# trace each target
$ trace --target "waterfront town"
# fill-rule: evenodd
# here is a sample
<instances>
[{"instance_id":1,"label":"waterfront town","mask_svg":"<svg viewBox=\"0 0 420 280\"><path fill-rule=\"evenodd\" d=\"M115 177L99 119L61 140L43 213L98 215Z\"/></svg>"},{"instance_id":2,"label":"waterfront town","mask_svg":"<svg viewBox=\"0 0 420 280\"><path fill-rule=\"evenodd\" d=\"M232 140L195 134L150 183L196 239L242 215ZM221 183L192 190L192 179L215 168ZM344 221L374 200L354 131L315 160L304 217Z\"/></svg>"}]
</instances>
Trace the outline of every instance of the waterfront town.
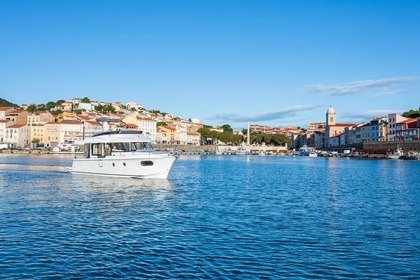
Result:
<instances>
[{"instance_id":1,"label":"waterfront town","mask_svg":"<svg viewBox=\"0 0 420 280\"><path fill-rule=\"evenodd\" d=\"M402 145L406 145L409 151L417 154L419 150L420 118L417 111L410 110L414 113L405 116L395 113L376 117L361 123L341 123L336 118L336 113L333 107L326 108L326 116L319 116L325 120L307 124L306 128L289 126L285 127L274 127L258 124L249 124L247 129L239 130L234 130L228 125L213 127L202 124L199 119L195 118L186 120L169 113L161 112L157 110L147 110L140 104L133 102L125 104L118 102L109 103L92 101L87 97L60 101L38 105L4 106L0 107L0 149L30 149L62 151L78 149L76 142L105 130L133 130L140 131L151 139L154 144L175 146L180 145L202 146L207 145L252 146L255 151L261 150L270 151L297 151L303 147L307 147L317 151L333 151L368 150L385 154L396 149ZM221 136L225 131L232 135L231 140ZM283 136L281 143L275 140L275 135ZM252 136L250 141L247 136L248 130Z\"/></svg>"}]
</instances>

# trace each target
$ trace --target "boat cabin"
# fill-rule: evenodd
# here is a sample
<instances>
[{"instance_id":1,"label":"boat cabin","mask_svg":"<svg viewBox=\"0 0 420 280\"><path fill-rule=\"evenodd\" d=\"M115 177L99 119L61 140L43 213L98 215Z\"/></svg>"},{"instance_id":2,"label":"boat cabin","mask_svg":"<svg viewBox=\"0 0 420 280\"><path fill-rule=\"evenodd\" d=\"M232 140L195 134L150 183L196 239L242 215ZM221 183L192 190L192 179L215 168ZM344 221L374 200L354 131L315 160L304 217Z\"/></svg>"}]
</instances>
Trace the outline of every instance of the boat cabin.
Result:
<instances>
[{"instance_id":1,"label":"boat cabin","mask_svg":"<svg viewBox=\"0 0 420 280\"><path fill-rule=\"evenodd\" d=\"M84 145L84 158L102 158L112 156L118 156L133 155L134 153L145 152L150 152L154 151L151 144L151 140L139 132L135 131L113 131L98 134L90 138L83 141Z\"/></svg>"}]
</instances>

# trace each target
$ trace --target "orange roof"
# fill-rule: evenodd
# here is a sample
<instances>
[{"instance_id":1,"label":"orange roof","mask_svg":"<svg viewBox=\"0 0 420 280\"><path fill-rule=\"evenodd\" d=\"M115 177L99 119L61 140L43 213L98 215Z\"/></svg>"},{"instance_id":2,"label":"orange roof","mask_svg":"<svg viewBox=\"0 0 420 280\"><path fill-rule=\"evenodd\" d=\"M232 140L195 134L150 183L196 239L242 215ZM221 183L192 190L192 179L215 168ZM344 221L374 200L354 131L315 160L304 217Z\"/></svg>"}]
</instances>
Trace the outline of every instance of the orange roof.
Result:
<instances>
[{"instance_id":1,"label":"orange roof","mask_svg":"<svg viewBox=\"0 0 420 280\"><path fill-rule=\"evenodd\" d=\"M14 109L13 108L12 106L6 107L8 106L2 106L4 107L0 107L0 111L6 111L10 109Z\"/></svg>"},{"instance_id":2,"label":"orange roof","mask_svg":"<svg viewBox=\"0 0 420 280\"><path fill-rule=\"evenodd\" d=\"M139 127L135 124L131 124L129 123L124 125L127 127L129 126L132 127Z\"/></svg>"},{"instance_id":3,"label":"orange roof","mask_svg":"<svg viewBox=\"0 0 420 280\"><path fill-rule=\"evenodd\" d=\"M137 118L135 119L140 120L149 120L154 121L154 119L152 118L147 117L143 117L137 116Z\"/></svg>"},{"instance_id":4,"label":"orange roof","mask_svg":"<svg viewBox=\"0 0 420 280\"><path fill-rule=\"evenodd\" d=\"M3 106L5 107L0 107L0 111L6 111L13 108L14 107L9 107Z\"/></svg>"},{"instance_id":5,"label":"orange roof","mask_svg":"<svg viewBox=\"0 0 420 280\"><path fill-rule=\"evenodd\" d=\"M415 122L418 120L415 118L411 118L404 120L400 122L397 123L399 124L403 124L403 123L407 124L410 123Z\"/></svg>"},{"instance_id":6,"label":"orange roof","mask_svg":"<svg viewBox=\"0 0 420 280\"><path fill-rule=\"evenodd\" d=\"M5 123L9 122L9 120L0 120L0 123Z\"/></svg>"}]
</instances>

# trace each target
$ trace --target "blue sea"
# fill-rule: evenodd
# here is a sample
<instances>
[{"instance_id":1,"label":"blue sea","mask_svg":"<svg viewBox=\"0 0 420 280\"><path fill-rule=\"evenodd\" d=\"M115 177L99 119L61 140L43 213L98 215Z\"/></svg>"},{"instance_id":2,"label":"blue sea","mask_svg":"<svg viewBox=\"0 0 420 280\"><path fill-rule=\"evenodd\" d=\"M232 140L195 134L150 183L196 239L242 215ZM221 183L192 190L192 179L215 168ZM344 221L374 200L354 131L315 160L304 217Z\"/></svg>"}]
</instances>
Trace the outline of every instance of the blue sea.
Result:
<instances>
[{"instance_id":1,"label":"blue sea","mask_svg":"<svg viewBox=\"0 0 420 280\"><path fill-rule=\"evenodd\" d=\"M284 278L347 279L351 278L372 279L420 279L420 161L364 160L328 158L251 156L181 156L174 165L168 180L145 180L106 178L76 175L66 172L73 157L61 155L0 155L0 279L101 279L116 278L145 279L280 279Z\"/></svg>"}]
</instances>

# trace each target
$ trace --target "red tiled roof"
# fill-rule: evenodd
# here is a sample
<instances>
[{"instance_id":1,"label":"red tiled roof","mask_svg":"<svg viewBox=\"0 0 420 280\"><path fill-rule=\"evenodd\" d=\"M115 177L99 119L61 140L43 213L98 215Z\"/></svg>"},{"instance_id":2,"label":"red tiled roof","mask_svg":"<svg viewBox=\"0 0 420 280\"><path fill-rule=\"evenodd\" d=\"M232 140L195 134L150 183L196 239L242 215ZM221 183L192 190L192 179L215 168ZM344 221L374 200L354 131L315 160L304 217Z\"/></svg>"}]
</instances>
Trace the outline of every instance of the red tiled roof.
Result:
<instances>
[{"instance_id":1,"label":"red tiled roof","mask_svg":"<svg viewBox=\"0 0 420 280\"><path fill-rule=\"evenodd\" d=\"M2 106L4 107L0 107L0 111L6 111L13 108L14 107L10 107Z\"/></svg>"},{"instance_id":2,"label":"red tiled roof","mask_svg":"<svg viewBox=\"0 0 420 280\"><path fill-rule=\"evenodd\" d=\"M405 120L404 120L400 122L397 123L399 124L403 124L406 123L404 124L415 122L418 120L415 118L410 118Z\"/></svg>"}]
</instances>

